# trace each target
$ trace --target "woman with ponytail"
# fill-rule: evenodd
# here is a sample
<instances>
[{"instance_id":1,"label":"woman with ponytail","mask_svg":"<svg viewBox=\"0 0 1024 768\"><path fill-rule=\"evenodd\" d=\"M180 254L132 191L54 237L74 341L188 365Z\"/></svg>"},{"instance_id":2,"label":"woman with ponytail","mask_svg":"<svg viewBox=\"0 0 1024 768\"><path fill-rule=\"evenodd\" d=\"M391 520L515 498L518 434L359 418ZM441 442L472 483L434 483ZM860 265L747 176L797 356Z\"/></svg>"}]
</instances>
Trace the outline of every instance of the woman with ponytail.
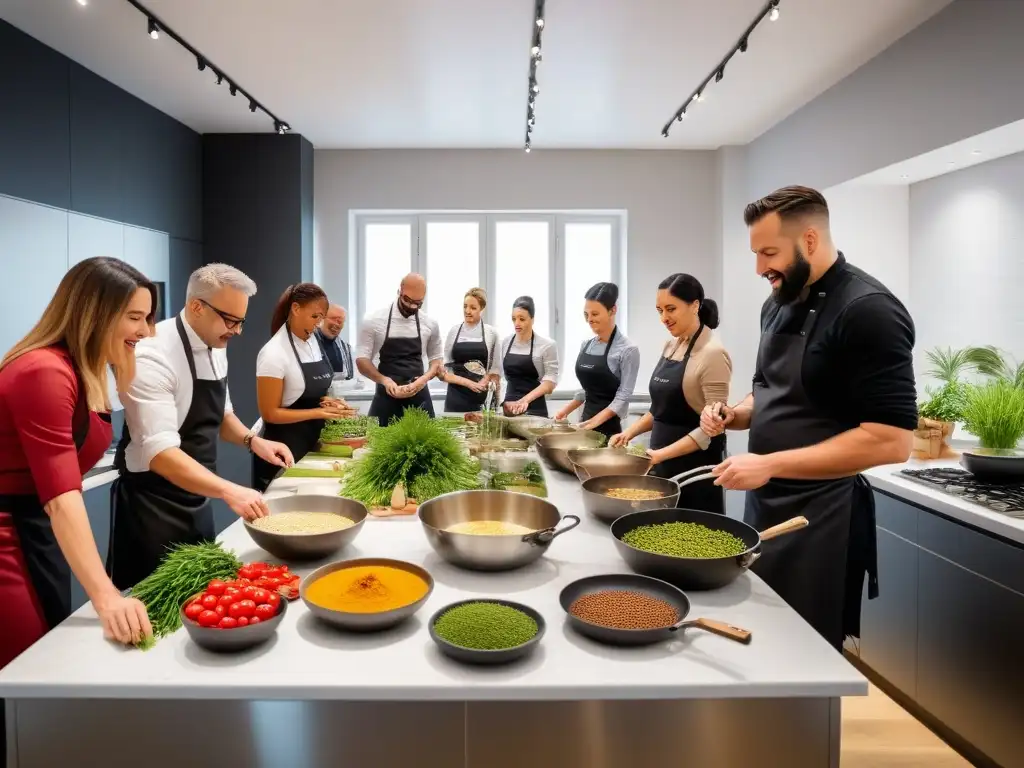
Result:
<instances>
[{"instance_id":1,"label":"woman with ponytail","mask_svg":"<svg viewBox=\"0 0 1024 768\"><path fill-rule=\"evenodd\" d=\"M333 376L333 368L314 332L326 315L329 303L325 292L314 283L300 283L286 289L276 305L271 322L272 337L258 354L256 370L258 406L263 424L263 438L287 445L296 462L315 447L326 420L340 418L350 412L342 402L326 398ZM253 454L253 487L264 492L281 468Z\"/></svg>"},{"instance_id":2,"label":"woman with ponytail","mask_svg":"<svg viewBox=\"0 0 1024 768\"><path fill-rule=\"evenodd\" d=\"M725 457L725 436L710 437L700 428L700 415L705 405L716 402L727 402L732 370L731 358L712 331L719 325L718 308L714 301L706 297L701 283L690 274L676 273L659 283L656 306L662 323L672 336L654 370L649 385L651 410L611 441L612 446L623 446L638 435L651 431L649 455L654 463L652 474L668 478L697 467L719 464ZM693 484L682 489L678 507L725 513L724 489L708 482Z\"/></svg>"}]
</instances>

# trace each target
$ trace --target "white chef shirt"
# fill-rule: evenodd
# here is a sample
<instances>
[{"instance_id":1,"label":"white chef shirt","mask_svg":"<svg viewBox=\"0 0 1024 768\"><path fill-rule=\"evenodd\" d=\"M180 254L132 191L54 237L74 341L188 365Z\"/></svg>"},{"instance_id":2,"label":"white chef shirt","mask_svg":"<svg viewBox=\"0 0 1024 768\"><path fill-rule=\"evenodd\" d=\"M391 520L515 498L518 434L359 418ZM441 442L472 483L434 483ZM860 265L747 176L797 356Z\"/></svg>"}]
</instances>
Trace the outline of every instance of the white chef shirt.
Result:
<instances>
[{"instance_id":1,"label":"white chef shirt","mask_svg":"<svg viewBox=\"0 0 1024 768\"><path fill-rule=\"evenodd\" d=\"M256 365L256 377L283 379L282 407L290 406L298 400L305 390L305 380L300 363L317 362L323 358L322 348L314 334L307 342L291 333L295 349L294 353L288 338L290 333L286 323L262 348L258 354Z\"/></svg>"},{"instance_id":2,"label":"white chef shirt","mask_svg":"<svg viewBox=\"0 0 1024 768\"><path fill-rule=\"evenodd\" d=\"M391 321L390 336L397 338L415 338L417 334L416 314L407 318L402 316L396 301L389 306L366 314L359 327L356 357L371 360L375 366L379 363L378 356L385 339L389 313L391 311ZM424 351L426 360L430 362L443 359L443 352L441 336L437 322L423 313L418 312L421 334L421 347Z\"/></svg>"},{"instance_id":3,"label":"white chef shirt","mask_svg":"<svg viewBox=\"0 0 1024 768\"><path fill-rule=\"evenodd\" d=\"M559 363L557 346L554 340L535 334L533 342L533 361L542 381L546 380L557 384L559 376ZM524 343L517 341L514 334L501 339L498 361L503 373L504 358L506 354L521 355L526 355L530 353L531 343L529 339Z\"/></svg>"},{"instance_id":4,"label":"white chef shirt","mask_svg":"<svg viewBox=\"0 0 1024 768\"><path fill-rule=\"evenodd\" d=\"M167 449L180 447L181 442L179 432L191 405L193 390L192 379L184 347L176 327L176 318L170 318L156 324L156 335L140 341L136 348L136 373L131 385L123 398L125 417L132 438L125 452L127 470L131 472L147 472L153 458ZM228 376L227 349L210 349L192 329L183 314L183 324L193 354L197 378L201 380L219 380ZM225 414L233 412L229 394L225 401Z\"/></svg>"},{"instance_id":5,"label":"white chef shirt","mask_svg":"<svg viewBox=\"0 0 1024 768\"><path fill-rule=\"evenodd\" d=\"M460 323L452 326L447 335L444 347L444 358L446 362L452 362L452 353L457 335L459 343L466 342L479 342L482 335L491 358L488 373L499 373L501 353L498 332L493 326L479 322L474 325ZM479 362L487 365L486 359Z\"/></svg>"}]
</instances>

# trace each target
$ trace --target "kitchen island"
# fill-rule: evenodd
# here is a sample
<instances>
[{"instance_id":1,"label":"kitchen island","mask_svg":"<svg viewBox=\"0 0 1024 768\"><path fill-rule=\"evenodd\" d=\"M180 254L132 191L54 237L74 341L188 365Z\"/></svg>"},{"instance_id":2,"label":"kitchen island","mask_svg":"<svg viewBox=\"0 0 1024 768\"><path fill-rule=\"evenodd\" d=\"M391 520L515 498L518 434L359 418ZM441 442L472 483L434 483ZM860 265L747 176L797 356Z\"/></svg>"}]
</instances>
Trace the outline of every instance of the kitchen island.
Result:
<instances>
[{"instance_id":1,"label":"kitchen island","mask_svg":"<svg viewBox=\"0 0 1024 768\"><path fill-rule=\"evenodd\" d=\"M214 655L192 644L183 629L145 653L104 642L91 607L84 607L0 673L0 695L8 699L11 765L20 768L84 765L123 766L153 765L401 768L639 768L671 765L839 766L840 696L867 694L867 681L758 578L749 573L717 592L691 593L692 617L716 618L752 631L749 646L696 630L670 643L639 649L615 649L588 641L566 628L557 595L564 585L586 575L625 571L604 526L584 515L577 479L548 472L549 496L563 514L580 514L584 524L555 540L545 557L518 572L476 573L456 569L433 554L416 518L371 520L338 559L374 555L400 558L424 565L436 580L434 592L422 610L405 624L381 634L347 635L320 624L299 601L292 603L273 641L239 655ZM437 609L461 598L501 596L530 605L546 616L547 632L533 656L504 669L463 667L440 655L427 634L427 621ZM220 538L245 561L267 558L237 523ZM301 492L324 488L324 480L281 480L271 493Z\"/></svg>"},{"instance_id":2,"label":"kitchen island","mask_svg":"<svg viewBox=\"0 0 1024 768\"><path fill-rule=\"evenodd\" d=\"M864 667L885 690L978 765L1024 768L1021 725L1024 714L1024 665L1020 661L1019 638L1024 637L1024 516L1007 514L909 479L901 470L958 467L957 462L945 460L879 467L864 473L875 490L880 596L864 603L860 644L853 650Z\"/></svg>"}]
</instances>

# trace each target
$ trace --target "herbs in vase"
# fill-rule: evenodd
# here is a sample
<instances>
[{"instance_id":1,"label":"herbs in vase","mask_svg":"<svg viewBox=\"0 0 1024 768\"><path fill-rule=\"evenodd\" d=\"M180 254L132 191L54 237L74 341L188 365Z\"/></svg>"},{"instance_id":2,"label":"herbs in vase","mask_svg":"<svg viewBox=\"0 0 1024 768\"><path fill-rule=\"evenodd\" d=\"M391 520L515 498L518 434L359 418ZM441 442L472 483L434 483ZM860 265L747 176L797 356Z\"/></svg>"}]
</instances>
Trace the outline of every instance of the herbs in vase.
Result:
<instances>
[{"instance_id":1,"label":"herbs in vase","mask_svg":"<svg viewBox=\"0 0 1024 768\"><path fill-rule=\"evenodd\" d=\"M963 423L967 430L979 439L982 448L994 450L1013 450L1024 437L1024 390L1008 378L998 378L979 386L969 387L963 412Z\"/></svg>"}]
</instances>

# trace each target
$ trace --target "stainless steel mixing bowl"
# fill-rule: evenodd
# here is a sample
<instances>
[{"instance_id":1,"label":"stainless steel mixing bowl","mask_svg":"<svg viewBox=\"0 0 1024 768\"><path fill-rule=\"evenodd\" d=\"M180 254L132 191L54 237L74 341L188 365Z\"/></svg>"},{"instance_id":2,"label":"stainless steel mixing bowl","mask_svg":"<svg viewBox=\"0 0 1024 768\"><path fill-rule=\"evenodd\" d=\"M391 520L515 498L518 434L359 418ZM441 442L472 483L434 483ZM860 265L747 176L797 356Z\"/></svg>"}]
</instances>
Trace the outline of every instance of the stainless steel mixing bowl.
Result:
<instances>
[{"instance_id":1,"label":"stainless steel mixing bowl","mask_svg":"<svg viewBox=\"0 0 1024 768\"><path fill-rule=\"evenodd\" d=\"M581 519L574 515L561 516L557 508L546 500L529 495L496 490L473 490L446 494L420 504L419 517L429 543L442 558L455 565L472 570L497 571L515 569L531 563L545 553L553 539L577 526ZM445 530L450 526L469 521L499 521L520 525L535 531L525 535L482 535L454 533ZM562 520L569 521L570 525L557 529Z\"/></svg>"},{"instance_id":2,"label":"stainless steel mixing bowl","mask_svg":"<svg viewBox=\"0 0 1024 768\"><path fill-rule=\"evenodd\" d=\"M583 505L587 513L604 522L610 524L620 517L633 512L676 507L680 496L680 486L673 480L649 475L605 475L585 480L582 485ZM624 488L656 491L663 494L660 498L634 501L614 498L605 495L605 491L614 488Z\"/></svg>"},{"instance_id":3,"label":"stainless steel mixing bowl","mask_svg":"<svg viewBox=\"0 0 1024 768\"><path fill-rule=\"evenodd\" d=\"M593 477L598 477L606 475L645 475L650 470L652 463L649 457L630 454L624 448L600 448L596 449L575 449L567 452L568 457L574 468L576 476L583 482Z\"/></svg>"},{"instance_id":4,"label":"stainless steel mixing bowl","mask_svg":"<svg viewBox=\"0 0 1024 768\"><path fill-rule=\"evenodd\" d=\"M565 422L557 422L549 418L532 415L522 415L513 417L498 417L503 419L509 432L528 441L531 445L540 437L549 434L559 434L575 432L575 428Z\"/></svg>"},{"instance_id":5,"label":"stainless steel mixing bowl","mask_svg":"<svg viewBox=\"0 0 1024 768\"><path fill-rule=\"evenodd\" d=\"M551 469L575 475L575 469L567 454L570 450L602 447L606 440L603 434L591 430L574 430L568 433L552 433L539 437L536 442L536 450L546 465Z\"/></svg>"},{"instance_id":6,"label":"stainless steel mixing bowl","mask_svg":"<svg viewBox=\"0 0 1024 768\"><path fill-rule=\"evenodd\" d=\"M329 512L353 520L355 524L343 530L309 534L283 534L263 530L246 521L245 528L255 543L270 554L284 561L311 561L325 558L333 554L352 541L361 530L368 512L367 508L360 502L335 495L304 494L265 499L272 515L284 512L302 511L311 512Z\"/></svg>"}]
</instances>

